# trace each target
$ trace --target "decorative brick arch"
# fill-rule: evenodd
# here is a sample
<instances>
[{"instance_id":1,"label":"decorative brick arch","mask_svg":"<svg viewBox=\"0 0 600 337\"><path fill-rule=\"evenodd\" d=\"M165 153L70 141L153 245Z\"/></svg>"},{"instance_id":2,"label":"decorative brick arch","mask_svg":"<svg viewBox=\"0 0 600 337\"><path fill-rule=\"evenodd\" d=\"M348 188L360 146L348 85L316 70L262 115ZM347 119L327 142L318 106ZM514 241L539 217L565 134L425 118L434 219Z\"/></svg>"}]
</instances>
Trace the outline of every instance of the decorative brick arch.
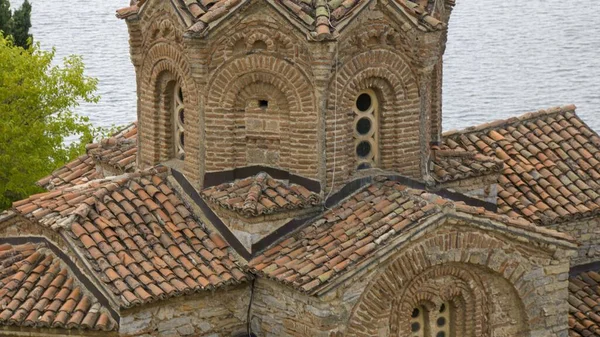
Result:
<instances>
[{"instance_id":1,"label":"decorative brick arch","mask_svg":"<svg viewBox=\"0 0 600 337\"><path fill-rule=\"evenodd\" d=\"M169 109L165 107L163 93L167 84L173 81L177 81L181 87L183 92L186 115L186 128L193 130L199 130L198 92L192 77L189 62L178 48L168 43L160 42L153 45L148 51L143 61L139 83L140 89L138 93L140 109L139 113L141 160L143 165L151 165L170 159L169 145L171 141L170 128L172 116ZM200 137L186 137L186 154L188 149L198 149Z\"/></svg>"},{"instance_id":2,"label":"decorative brick arch","mask_svg":"<svg viewBox=\"0 0 600 337\"><path fill-rule=\"evenodd\" d=\"M538 316L534 302L530 300L531 294L534 290L533 279L528 273L535 273L527 258L522 256L511 244L478 232L452 231L431 236L402 251L373 278L354 307L344 336L349 337L379 336L380 328L387 328L391 337L406 337L407 321L404 317L409 317L413 308L420 305L455 299L458 310L465 318L465 325L459 328L465 337L489 336L490 330L488 315L491 310L488 290L483 284L482 277L500 279L510 285L512 295L521 311L518 315L525 327L531 326ZM512 271L522 271L515 276ZM526 306L523 299L529 298ZM529 334L528 328L522 334Z\"/></svg>"},{"instance_id":3,"label":"decorative brick arch","mask_svg":"<svg viewBox=\"0 0 600 337\"><path fill-rule=\"evenodd\" d=\"M409 281L400 294L391 304L390 323L390 336L410 336L410 319L413 309L420 306L428 307L428 309L439 308L440 304L447 302L451 303L455 314L456 336L467 337L489 337L487 330L487 316L489 309L488 299L484 290L484 286L478 275L472 271L468 270L466 266L459 264L452 264L428 269Z\"/></svg>"},{"instance_id":4,"label":"decorative brick arch","mask_svg":"<svg viewBox=\"0 0 600 337\"><path fill-rule=\"evenodd\" d=\"M247 146L242 142L238 147L230 145L235 143L238 125L244 104L243 100L250 98L254 95L268 95L277 100L283 122L289 131L282 142L285 146L289 155L282 168L298 174L310 177L317 177L318 116L311 78L297 65L264 53L258 53L237 58L219 68L209 81L205 112L206 116L207 143L212 144L211 149L207 150L207 163L211 164L210 170L216 171L244 166L244 158L239 156L242 147ZM269 87L270 93L264 91Z\"/></svg>"},{"instance_id":5,"label":"decorative brick arch","mask_svg":"<svg viewBox=\"0 0 600 337\"><path fill-rule=\"evenodd\" d=\"M210 67L216 67L229 60L237 53L245 53L251 50L252 45L258 40L264 41L267 46L267 52L275 52L286 57L294 58L300 56L305 64L310 64L312 60L311 54L307 52L307 46L290 31L288 25L280 26L275 23L261 21L253 21L241 24L239 28L230 30L232 34L221 37L212 44L213 46L209 52L207 63ZM243 45L244 49L236 51L236 45ZM299 55L295 55L295 45L298 51L296 53L301 52Z\"/></svg>"},{"instance_id":6,"label":"decorative brick arch","mask_svg":"<svg viewBox=\"0 0 600 337\"><path fill-rule=\"evenodd\" d=\"M418 175L418 162L413 170L402 168L415 163L407 162L406 158L419 153L418 132L420 104L417 78L406 61L395 52L385 49L377 49L358 54L344 62L342 67L333 71L327 101L327 135L334 135L327 140L327 155L328 187L332 182L331 173L334 169L334 152L335 156L336 186L344 182L355 170L354 146L351 141L353 137L353 120L352 107L359 92L366 89L373 89L377 94L380 101L380 138L381 168L397 170L408 175Z\"/></svg>"}]
</instances>

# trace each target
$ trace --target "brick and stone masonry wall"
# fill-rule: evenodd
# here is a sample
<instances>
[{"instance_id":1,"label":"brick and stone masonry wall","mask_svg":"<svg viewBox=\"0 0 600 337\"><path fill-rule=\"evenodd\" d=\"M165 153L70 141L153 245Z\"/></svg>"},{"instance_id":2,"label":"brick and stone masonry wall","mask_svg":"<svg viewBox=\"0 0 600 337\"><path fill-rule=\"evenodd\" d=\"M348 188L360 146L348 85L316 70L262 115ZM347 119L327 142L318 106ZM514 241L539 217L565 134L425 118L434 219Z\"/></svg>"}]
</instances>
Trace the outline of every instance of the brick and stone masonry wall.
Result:
<instances>
[{"instance_id":1,"label":"brick and stone masonry wall","mask_svg":"<svg viewBox=\"0 0 600 337\"><path fill-rule=\"evenodd\" d=\"M530 337L566 336L567 330L569 252L548 247L539 247L538 243L523 237L518 242L510 238L471 228L462 220L450 219L443 228L416 236L413 242L397 252L386 263L374 262L338 288L317 297L302 294L277 282L261 279L257 281L252 313L252 327L258 335L266 337L308 336L325 337L337 332L346 337L357 336L384 336L409 335L409 321L413 308L421 302L437 303L458 297L468 299L465 305L456 304L456 316L468 319L457 319L457 327L463 336Z\"/></svg>"}]
</instances>

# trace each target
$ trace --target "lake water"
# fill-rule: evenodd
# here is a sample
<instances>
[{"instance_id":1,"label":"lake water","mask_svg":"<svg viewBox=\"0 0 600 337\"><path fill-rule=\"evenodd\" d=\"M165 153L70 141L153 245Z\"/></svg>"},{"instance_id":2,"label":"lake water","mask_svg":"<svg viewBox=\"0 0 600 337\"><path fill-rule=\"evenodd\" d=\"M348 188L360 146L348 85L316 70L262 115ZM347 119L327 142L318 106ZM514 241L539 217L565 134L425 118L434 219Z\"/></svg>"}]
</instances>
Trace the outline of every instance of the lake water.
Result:
<instances>
[{"instance_id":1,"label":"lake water","mask_svg":"<svg viewBox=\"0 0 600 337\"><path fill-rule=\"evenodd\" d=\"M581 8L589 9L598 8L597 0L585 0L572 6L562 0L531 0L527 1L507 0L458 0L451 19L448 45L445 57L444 92L444 129L460 128L553 106L575 103L578 107L578 114L596 130L600 130L600 16L583 12ZM81 105L76 112L89 116L96 125L106 126L124 124L136 119L135 76L129 57L128 36L125 23L115 18L115 10L128 4L128 0L106 0L83 4L72 0L31 0L33 6L32 33L45 49L55 46L58 58L71 54L81 54L87 66L87 74L99 78L99 93L102 97L99 105Z\"/></svg>"}]
</instances>

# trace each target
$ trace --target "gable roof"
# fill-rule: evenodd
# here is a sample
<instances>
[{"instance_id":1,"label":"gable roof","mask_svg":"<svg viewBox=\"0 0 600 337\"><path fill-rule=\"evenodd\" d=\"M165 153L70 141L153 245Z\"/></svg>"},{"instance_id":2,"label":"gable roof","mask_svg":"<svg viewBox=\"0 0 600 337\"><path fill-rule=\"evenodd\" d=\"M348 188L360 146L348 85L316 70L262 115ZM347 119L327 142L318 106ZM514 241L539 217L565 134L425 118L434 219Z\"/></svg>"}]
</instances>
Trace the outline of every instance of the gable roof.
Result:
<instances>
[{"instance_id":1,"label":"gable roof","mask_svg":"<svg viewBox=\"0 0 600 337\"><path fill-rule=\"evenodd\" d=\"M135 122L120 130L110 137L97 143L88 144L85 149L87 153L57 169L48 176L41 179L36 184L48 190L50 190L82 184L97 179L104 178L103 172L96 167L99 166L106 166L122 172L130 172L134 171L136 167L137 145L137 122Z\"/></svg>"},{"instance_id":2,"label":"gable roof","mask_svg":"<svg viewBox=\"0 0 600 337\"><path fill-rule=\"evenodd\" d=\"M596 313L600 312L600 295L598 291L600 287L600 274L596 271L592 271L583 272L569 279L569 294L568 298L569 314L568 320L570 337L583 337L600 336L600 315Z\"/></svg>"},{"instance_id":3,"label":"gable roof","mask_svg":"<svg viewBox=\"0 0 600 337\"><path fill-rule=\"evenodd\" d=\"M107 313L107 309L103 306L81 286L70 270L63 266L59 258L39 244L28 244L18 245L0 244L0 325L4 325L20 327L53 328L108 331L117 330L119 324Z\"/></svg>"},{"instance_id":4,"label":"gable roof","mask_svg":"<svg viewBox=\"0 0 600 337\"><path fill-rule=\"evenodd\" d=\"M292 19L296 21L313 32L313 37L320 38L332 35L342 21L349 20L372 0L338 0L328 1L284 0L265 0L271 5L288 13ZM188 30L196 33L208 31L210 25L229 15L244 5L250 3L252 0L175 0L174 4L179 13L185 17L185 21L190 23ZM413 19L415 23L427 29L438 30L446 27L443 23L429 14L431 9L428 1L414 0L393 0L392 4ZM136 15L148 0L139 0L135 5L117 10L117 17L124 19Z\"/></svg>"},{"instance_id":5,"label":"gable roof","mask_svg":"<svg viewBox=\"0 0 600 337\"><path fill-rule=\"evenodd\" d=\"M547 225L600 215L600 137L575 114L575 106L571 105L527 114L519 117L496 121L460 131L451 131L444 134L444 140L449 148L464 148L470 151L503 160L505 165L498 186L498 202L499 212L515 217L522 216L535 223Z\"/></svg>"},{"instance_id":6,"label":"gable roof","mask_svg":"<svg viewBox=\"0 0 600 337\"><path fill-rule=\"evenodd\" d=\"M166 182L166 167L152 170L105 179L32 196L13 205L14 211L31 220L59 231L64 230L67 239L89 267L95 271L95 275L120 306L125 308L190 293L242 282L248 278L237 265L228 245L219 234L209 231L191 212Z\"/></svg>"},{"instance_id":7,"label":"gable roof","mask_svg":"<svg viewBox=\"0 0 600 337\"><path fill-rule=\"evenodd\" d=\"M303 209L313 208L321 204L321 199L319 195L298 184L288 183L273 178L265 172L262 172L257 175L207 188L203 190L201 194L202 198L225 209L231 210L246 217L253 217L261 215L267 215Z\"/></svg>"},{"instance_id":8,"label":"gable roof","mask_svg":"<svg viewBox=\"0 0 600 337\"><path fill-rule=\"evenodd\" d=\"M373 183L356 192L343 202L287 238L273 245L248 263L251 272L288 284L300 291L313 294L337 277L354 269L361 263L377 255L377 251L408 230L438 215L462 213L500 222L511 227L525 230L561 240L573 241L568 235L540 227L519 218L511 218L487 211L481 207L469 206L461 202L455 202L421 190L413 189L391 180L385 180Z\"/></svg>"}]
</instances>

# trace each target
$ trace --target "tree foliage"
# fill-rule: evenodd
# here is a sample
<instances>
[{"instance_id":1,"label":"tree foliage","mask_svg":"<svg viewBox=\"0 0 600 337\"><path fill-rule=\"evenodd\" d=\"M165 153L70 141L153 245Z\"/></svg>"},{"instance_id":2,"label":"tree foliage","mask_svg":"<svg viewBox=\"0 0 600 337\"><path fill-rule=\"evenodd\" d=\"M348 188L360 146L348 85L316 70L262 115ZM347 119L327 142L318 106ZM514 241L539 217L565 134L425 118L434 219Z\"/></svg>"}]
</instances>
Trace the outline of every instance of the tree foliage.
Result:
<instances>
[{"instance_id":1,"label":"tree foliage","mask_svg":"<svg viewBox=\"0 0 600 337\"><path fill-rule=\"evenodd\" d=\"M31 26L31 13L32 7L28 0L24 1L19 9L16 9L13 14L10 8L10 4L9 0L0 0L0 30L7 36L12 36L15 45L26 48L32 39L32 35L28 33Z\"/></svg>"},{"instance_id":2,"label":"tree foliage","mask_svg":"<svg viewBox=\"0 0 600 337\"><path fill-rule=\"evenodd\" d=\"M12 41L0 33L0 209L5 209L14 201L40 191L35 185L36 181L85 151L85 144L89 143L101 131L92 126L87 118L76 115L72 110L80 101L97 102L98 97L94 95L98 81L84 75L84 66L80 57L72 56L65 59L63 66L53 66L54 51L42 51L37 43L26 49L14 45ZM65 140L74 138L79 140L66 144Z\"/></svg>"}]
</instances>

